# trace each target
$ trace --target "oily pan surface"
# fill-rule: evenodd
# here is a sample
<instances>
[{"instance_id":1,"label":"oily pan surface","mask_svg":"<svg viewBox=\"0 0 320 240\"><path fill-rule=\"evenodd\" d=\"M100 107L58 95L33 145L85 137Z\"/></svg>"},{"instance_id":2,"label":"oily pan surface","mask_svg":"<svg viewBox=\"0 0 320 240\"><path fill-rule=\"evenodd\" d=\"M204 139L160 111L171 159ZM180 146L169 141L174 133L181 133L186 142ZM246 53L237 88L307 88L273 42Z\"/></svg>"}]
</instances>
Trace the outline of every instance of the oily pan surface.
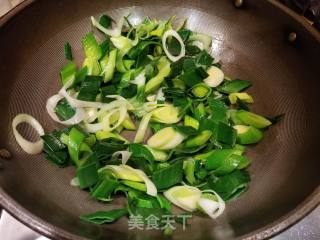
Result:
<instances>
[{"instance_id":1,"label":"oily pan surface","mask_svg":"<svg viewBox=\"0 0 320 240\"><path fill-rule=\"evenodd\" d=\"M0 185L6 193L20 205L40 219L57 227L49 230L51 236L64 236L61 229L76 235L89 238L143 239L152 236L162 236L160 232L128 230L127 218L123 218L111 225L98 226L82 223L79 219L79 215L99 210L104 210L124 206L123 198L117 198L110 204L96 203L87 193L68 184L76 172L71 168L60 169L45 160L43 155L33 156L25 154L17 145L12 134L11 121L16 114L24 112L33 115L43 126L46 131L50 131L59 126L50 118L45 109L45 101L60 88L59 69L65 62L63 54L63 44L66 40L72 45L75 58L80 65L82 58L81 37L92 29L89 19L90 15L98 16L105 11L116 19L125 14L134 6L131 20L137 24L145 15L162 19L175 15L180 19L188 17L188 28L213 35L212 54L221 57L223 69L227 76L251 80L254 86L249 90L255 100L253 110L260 114L268 115L280 113L286 113L284 120L266 132L264 140L256 146L248 148L248 156L254 161L249 169L252 179L249 190L238 199L228 204L224 221L228 221L237 236L251 236L265 226L271 227L278 218L282 219L296 208L316 190L320 182L319 168L320 164L317 158L318 148L320 113L317 109L320 70L319 61L320 51L319 43L300 25L266 1L247 1L246 8L236 10L229 1L170 1L108 1L70 0L66 1L38 1L28 7L7 23L0 31L0 100L2 114L0 143L11 151L14 157L10 162L5 162L5 168L0 174ZM214 235L216 223L206 217L195 216L186 231L176 230L172 239L210 239ZM289 45L285 40L285 33L291 30L298 32L298 44ZM25 134L32 137L32 131L28 128L22 128Z\"/></svg>"}]
</instances>

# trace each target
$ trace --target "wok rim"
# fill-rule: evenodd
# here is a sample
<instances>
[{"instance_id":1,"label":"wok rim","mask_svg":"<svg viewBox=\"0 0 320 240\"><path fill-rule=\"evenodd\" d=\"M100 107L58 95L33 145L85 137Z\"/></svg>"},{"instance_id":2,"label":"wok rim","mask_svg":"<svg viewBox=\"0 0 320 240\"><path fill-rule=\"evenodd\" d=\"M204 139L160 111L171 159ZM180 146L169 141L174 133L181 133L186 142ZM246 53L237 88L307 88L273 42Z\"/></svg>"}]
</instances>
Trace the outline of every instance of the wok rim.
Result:
<instances>
[{"instance_id":1,"label":"wok rim","mask_svg":"<svg viewBox=\"0 0 320 240\"><path fill-rule=\"evenodd\" d=\"M23 224L40 234L49 238L60 239L86 239L86 238L76 235L49 223L45 220L38 217L26 209L12 198L0 186L0 206L8 212L15 218ZM284 231L297 223L303 219L312 211L317 207L320 206L320 184L307 198L291 211L280 218L261 228L259 228L247 234L238 237L238 239L244 239L248 240L259 239L265 239L270 238ZM319 32L304 18L299 15L276 0L264 0L279 9L292 18L299 24L301 24L320 44L320 30ZM0 28L6 24L9 20L18 14L24 9L33 4L37 0L24 0L1 17L0 18Z\"/></svg>"}]
</instances>

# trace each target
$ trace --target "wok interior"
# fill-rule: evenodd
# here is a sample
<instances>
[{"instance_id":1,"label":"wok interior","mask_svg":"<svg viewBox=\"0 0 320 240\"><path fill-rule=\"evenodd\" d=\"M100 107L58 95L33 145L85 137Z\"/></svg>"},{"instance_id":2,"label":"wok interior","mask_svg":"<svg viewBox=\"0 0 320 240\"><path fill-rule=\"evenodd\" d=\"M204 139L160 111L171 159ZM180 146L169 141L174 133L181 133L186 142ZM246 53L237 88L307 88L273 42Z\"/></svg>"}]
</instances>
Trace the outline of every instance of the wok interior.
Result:
<instances>
[{"instance_id":1,"label":"wok interior","mask_svg":"<svg viewBox=\"0 0 320 240\"><path fill-rule=\"evenodd\" d=\"M238 11L229 1L220 0L216 1L126 1L122 0L112 1L67 0L63 1L37 1L7 23L0 31L0 99L2 118L0 125L1 133L1 146L6 146L15 157L9 162L5 162L5 169L0 174L0 186L20 205L44 221L77 235L96 239L104 237L142 239L149 236L163 236L159 231L129 231L125 217L113 225L95 226L80 222L78 215L122 206L124 202L121 197L114 200L112 204L101 204L91 199L87 193L69 185L70 180L75 176L72 168L59 169L45 160L43 155L33 156L25 154L17 145L12 135L11 120L18 113L29 113L39 120L47 132L59 127L48 115L45 109L45 101L60 88L59 73L60 68L65 62L63 54L63 44L66 40L71 43L76 60L80 64L82 57L80 38L91 29L89 16L106 12L116 19L126 13L134 6L131 19L135 24L147 16L163 19L175 15L179 19L188 18L188 27L194 30L207 33L213 36L212 54L221 58L224 71L228 77L252 80L253 86L249 92L253 95L255 102L253 110L261 114L270 115L285 113L284 119L266 133L264 140L256 146L249 147L247 153L253 161L249 169L252 179L249 190L238 199L228 204L224 222L228 222L237 236L249 235L283 217L302 203L317 187L320 181L317 145L320 133L317 123L320 119L320 114L317 108L320 70L319 65L320 48L318 42L299 24L266 1L246 1L246 6ZM173 239L212 239L217 223L207 218L197 214L186 231L178 230L174 232ZM285 34L289 29L298 33L298 43L292 46L285 41Z\"/></svg>"}]
</instances>

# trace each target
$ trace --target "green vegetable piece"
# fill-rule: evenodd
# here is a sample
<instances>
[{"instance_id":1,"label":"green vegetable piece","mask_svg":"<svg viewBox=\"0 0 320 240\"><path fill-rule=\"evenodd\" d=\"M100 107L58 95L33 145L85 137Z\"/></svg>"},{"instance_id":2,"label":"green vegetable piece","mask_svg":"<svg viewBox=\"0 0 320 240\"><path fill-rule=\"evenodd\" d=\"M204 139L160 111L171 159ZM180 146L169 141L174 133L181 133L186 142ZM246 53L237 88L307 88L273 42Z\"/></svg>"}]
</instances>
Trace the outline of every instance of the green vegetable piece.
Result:
<instances>
[{"instance_id":1,"label":"green vegetable piece","mask_svg":"<svg viewBox=\"0 0 320 240\"><path fill-rule=\"evenodd\" d=\"M244 124L250 125L257 128L264 128L269 126L272 124L271 121L270 121L264 117L261 116L254 113L249 112L244 110L240 110L235 113L236 114L236 118L238 119Z\"/></svg>"},{"instance_id":2,"label":"green vegetable piece","mask_svg":"<svg viewBox=\"0 0 320 240\"><path fill-rule=\"evenodd\" d=\"M120 135L119 134L106 131L98 131L95 133L96 135L97 140L102 141L100 140L109 139L116 139L122 142L123 140L123 142L127 142L127 140Z\"/></svg>"},{"instance_id":3,"label":"green vegetable piece","mask_svg":"<svg viewBox=\"0 0 320 240\"><path fill-rule=\"evenodd\" d=\"M136 94L137 96L137 85L135 84L127 84L129 85L121 89L121 93L120 95L125 98L128 99L133 98Z\"/></svg>"},{"instance_id":4,"label":"green vegetable piece","mask_svg":"<svg viewBox=\"0 0 320 240\"><path fill-rule=\"evenodd\" d=\"M93 32L89 32L89 33L85 35L85 36L82 40L82 44L85 54L86 58L99 59L102 57L102 52L100 47L96 40L94 35Z\"/></svg>"},{"instance_id":5,"label":"green vegetable piece","mask_svg":"<svg viewBox=\"0 0 320 240\"><path fill-rule=\"evenodd\" d=\"M169 76L170 72L170 64L168 60L164 57L162 57L159 61L158 65L157 66L159 72L158 73L155 77L151 78L147 83L145 87L145 93L147 93L147 94L154 91L158 89L162 83L164 81L165 77Z\"/></svg>"},{"instance_id":6,"label":"green vegetable piece","mask_svg":"<svg viewBox=\"0 0 320 240\"><path fill-rule=\"evenodd\" d=\"M84 142L89 146L92 147L96 142L96 138L94 134L89 134L89 136L85 138Z\"/></svg>"},{"instance_id":7,"label":"green vegetable piece","mask_svg":"<svg viewBox=\"0 0 320 240\"><path fill-rule=\"evenodd\" d=\"M81 190L92 186L97 183L98 179L97 156L95 153L91 153L87 158L82 161L85 161L80 163L82 164L78 167L77 172L77 177L79 180Z\"/></svg>"},{"instance_id":8,"label":"green vegetable piece","mask_svg":"<svg viewBox=\"0 0 320 240\"><path fill-rule=\"evenodd\" d=\"M96 199L101 200L107 199L119 185L119 182L115 179L111 177L105 177L105 178L99 181L91 191L91 196Z\"/></svg>"},{"instance_id":9,"label":"green vegetable piece","mask_svg":"<svg viewBox=\"0 0 320 240\"><path fill-rule=\"evenodd\" d=\"M189 160L184 161L184 172L186 180L192 185L194 185L196 181L195 177L194 173L195 175L195 161L193 159L189 159Z\"/></svg>"},{"instance_id":10,"label":"green vegetable piece","mask_svg":"<svg viewBox=\"0 0 320 240\"><path fill-rule=\"evenodd\" d=\"M234 154L231 154L230 156L225 159L221 162L219 167L212 172L217 176L225 175L230 173L236 169L241 169L246 167L250 164L250 160L247 158L243 156Z\"/></svg>"},{"instance_id":11,"label":"green vegetable piece","mask_svg":"<svg viewBox=\"0 0 320 240\"><path fill-rule=\"evenodd\" d=\"M122 123L122 125L125 129L130 130L136 130L136 127L134 123L130 117L128 113L126 116L126 117Z\"/></svg>"},{"instance_id":12,"label":"green vegetable piece","mask_svg":"<svg viewBox=\"0 0 320 240\"><path fill-rule=\"evenodd\" d=\"M62 132L54 130L53 132L49 133L46 134L41 136L44 142L44 147L45 151L46 149L50 150L54 152L57 152L66 149L66 145L60 140L60 135L61 137Z\"/></svg>"},{"instance_id":13,"label":"green vegetable piece","mask_svg":"<svg viewBox=\"0 0 320 240\"><path fill-rule=\"evenodd\" d=\"M117 49L112 49L114 50L111 50L108 56L108 61L104 68L103 66L104 78L104 82L108 82L109 81L113 78L115 69L116 62L117 56Z\"/></svg>"},{"instance_id":14,"label":"green vegetable piece","mask_svg":"<svg viewBox=\"0 0 320 240\"><path fill-rule=\"evenodd\" d=\"M191 87L197 84L202 83L202 81L208 77L208 75L206 71L201 67L198 67L194 69L183 73L179 78L180 79L189 87Z\"/></svg>"},{"instance_id":15,"label":"green vegetable piece","mask_svg":"<svg viewBox=\"0 0 320 240\"><path fill-rule=\"evenodd\" d=\"M207 142L210 138L212 134L212 132L207 130L204 130L198 135L186 141L185 146L185 147L189 148L194 147L201 146Z\"/></svg>"},{"instance_id":16,"label":"green vegetable piece","mask_svg":"<svg viewBox=\"0 0 320 240\"><path fill-rule=\"evenodd\" d=\"M68 149L70 157L73 162L76 166L79 166L80 148L81 145L85 138L85 135L80 131L77 128L73 127L70 132L68 140Z\"/></svg>"},{"instance_id":17,"label":"green vegetable piece","mask_svg":"<svg viewBox=\"0 0 320 240\"><path fill-rule=\"evenodd\" d=\"M62 132L58 131L54 131L46 134L40 137L43 139L44 143L44 150L46 153L46 159L57 165L59 167L64 167L68 165L69 161L69 157L67 151L67 147L60 139Z\"/></svg>"},{"instance_id":18,"label":"green vegetable piece","mask_svg":"<svg viewBox=\"0 0 320 240\"><path fill-rule=\"evenodd\" d=\"M206 50L202 50L198 55L196 58L196 61L197 65L203 66L206 69L210 66L212 65L214 59L211 56Z\"/></svg>"},{"instance_id":19,"label":"green vegetable piece","mask_svg":"<svg viewBox=\"0 0 320 240\"><path fill-rule=\"evenodd\" d=\"M133 60L123 60L124 67L129 70L129 69L133 68L132 67L135 63L135 61Z\"/></svg>"},{"instance_id":20,"label":"green vegetable piece","mask_svg":"<svg viewBox=\"0 0 320 240\"><path fill-rule=\"evenodd\" d=\"M205 165L205 166L207 170L211 170L219 168L225 160L229 158L233 153L233 149L217 149L213 151L206 160Z\"/></svg>"},{"instance_id":21,"label":"green vegetable piece","mask_svg":"<svg viewBox=\"0 0 320 240\"><path fill-rule=\"evenodd\" d=\"M71 118L76 112L76 110L70 106L67 100L66 99L62 99L62 100L58 102L58 103L54 109L55 113L59 116L59 118L63 120L67 120Z\"/></svg>"},{"instance_id":22,"label":"green vegetable piece","mask_svg":"<svg viewBox=\"0 0 320 240\"><path fill-rule=\"evenodd\" d=\"M102 87L100 88L101 96L101 102L106 103L108 103L115 99L108 98L110 97L107 96L111 95L115 95L117 94L117 90L115 86L113 85L107 85L109 86Z\"/></svg>"},{"instance_id":23,"label":"green vegetable piece","mask_svg":"<svg viewBox=\"0 0 320 240\"><path fill-rule=\"evenodd\" d=\"M209 96L211 94L212 90L208 85L200 83L201 84L198 84L192 87L191 92L193 95L195 97L200 99L205 98Z\"/></svg>"},{"instance_id":24,"label":"green vegetable piece","mask_svg":"<svg viewBox=\"0 0 320 240\"><path fill-rule=\"evenodd\" d=\"M86 66L82 68L77 72L76 71L75 78L71 87L72 88L74 88L82 83L82 82L88 74L88 69Z\"/></svg>"},{"instance_id":25,"label":"green vegetable piece","mask_svg":"<svg viewBox=\"0 0 320 240\"><path fill-rule=\"evenodd\" d=\"M153 121L161 123L169 124L173 124L179 122L180 120L179 113L179 109L173 106L174 105L167 104L167 105L157 108L152 111L151 110L152 117L151 117Z\"/></svg>"},{"instance_id":26,"label":"green vegetable piece","mask_svg":"<svg viewBox=\"0 0 320 240\"><path fill-rule=\"evenodd\" d=\"M208 51L211 45L212 41L212 37L206 34L193 32L192 33L189 38L189 41L193 42L194 41L200 41L202 43L204 50L207 50Z\"/></svg>"},{"instance_id":27,"label":"green vegetable piece","mask_svg":"<svg viewBox=\"0 0 320 240\"><path fill-rule=\"evenodd\" d=\"M224 122L226 123L228 119L227 112L227 108L224 102L211 98L210 98L208 102L212 113L212 117L211 119L215 122L220 122L218 121Z\"/></svg>"},{"instance_id":28,"label":"green vegetable piece","mask_svg":"<svg viewBox=\"0 0 320 240\"><path fill-rule=\"evenodd\" d=\"M181 28L178 27L177 30L178 33L184 42L186 42L189 38L192 33L192 31L188 29L184 28L183 24ZM185 22L184 23L185 25Z\"/></svg>"},{"instance_id":29,"label":"green vegetable piece","mask_svg":"<svg viewBox=\"0 0 320 240\"><path fill-rule=\"evenodd\" d=\"M247 190L249 181L250 181L250 178L248 173L244 171L237 170L229 174L218 178L216 177L208 180L208 181L210 188L217 192L225 201L229 201L237 197L241 194Z\"/></svg>"},{"instance_id":30,"label":"green vegetable piece","mask_svg":"<svg viewBox=\"0 0 320 240\"><path fill-rule=\"evenodd\" d=\"M235 143L237 138L237 134L236 130L232 127L222 122L219 122L216 132L217 136L217 140L222 143L232 146L234 146Z\"/></svg>"},{"instance_id":31,"label":"green vegetable piece","mask_svg":"<svg viewBox=\"0 0 320 240\"><path fill-rule=\"evenodd\" d=\"M99 24L105 28L110 28L112 24L113 21L114 23L114 21L110 16L106 15L102 15L99 20Z\"/></svg>"},{"instance_id":32,"label":"green vegetable piece","mask_svg":"<svg viewBox=\"0 0 320 240\"><path fill-rule=\"evenodd\" d=\"M84 221L92 223L97 224L113 223L114 222L123 216L127 215L127 213L128 213L126 209L112 209L114 210L106 211L101 211L86 215L85 215L80 216L80 219Z\"/></svg>"},{"instance_id":33,"label":"green vegetable piece","mask_svg":"<svg viewBox=\"0 0 320 240\"><path fill-rule=\"evenodd\" d=\"M235 93L239 92L251 86L252 85L250 81L245 80L235 79L236 80L224 81L226 82L222 85L217 87L217 90L224 93L228 94Z\"/></svg>"},{"instance_id":34,"label":"green vegetable piece","mask_svg":"<svg viewBox=\"0 0 320 240\"><path fill-rule=\"evenodd\" d=\"M172 78L172 83L174 87L174 88L178 88L179 89L184 90L186 89L186 85L185 84L181 79L177 78L173 79Z\"/></svg>"},{"instance_id":35,"label":"green vegetable piece","mask_svg":"<svg viewBox=\"0 0 320 240\"><path fill-rule=\"evenodd\" d=\"M86 76L86 77L82 83L78 94L77 97L77 99L85 101L95 101L96 99L96 97L99 92L100 85L102 81L102 77L100 76Z\"/></svg>"},{"instance_id":36,"label":"green vegetable piece","mask_svg":"<svg viewBox=\"0 0 320 240\"><path fill-rule=\"evenodd\" d=\"M259 142L263 137L263 132L260 130L252 126L238 125L234 126L237 132L237 142L241 144L253 144Z\"/></svg>"},{"instance_id":37,"label":"green vegetable piece","mask_svg":"<svg viewBox=\"0 0 320 240\"><path fill-rule=\"evenodd\" d=\"M205 152L205 153L198 154L192 157L196 160L199 160L205 162L206 160L215 150L210 150L209 152Z\"/></svg>"},{"instance_id":38,"label":"green vegetable piece","mask_svg":"<svg viewBox=\"0 0 320 240\"><path fill-rule=\"evenodd\" d=\"M160 207L170 212L172 210L172 206L171 204L163 195L159 194L156 197L160 205Z\"/></svg>"},{"instance_id":39,"label":"green vegetable piece","mask_svg":"<svg viewBox=\"0 0 320 240\"><path fill-rule=\"evenodd\" d=\"M191 109L191 110L195 118L199 121L199 120L204 118L206 115L206 110L203 102L201 102L196 106Z\"/></svg>"},{"instance_id":40,"label":"green vegetable piece","mask_svg":"<svg viewBox=\"0 0 320 240\"><path fill-rule=\"evenodd\" d=\"M236 154L235 155L235 150L231 149L215 149L217 150L213 151L211 155L206 159L205 166L207 170L214 170L213 173L218 176L221 175L229 174L230 173L236 169L241 169L246 167L250 164L250 160L246 157Z\"/></svg>"},{"instance_id":41,"label":"green vegetable piece","mask_svg":"<svg viewBox=\"0 0 320 240\"><path fill-rule=\"evenodd\" d=\"M233 104L237 103L237 101L239 98L242 102L247 103L252 103L254 102L252 97L248 94L244 92L242 93L231 93L228 97L231 104Z\"/></svg>"},{"instance_id":42,"label":"green vegetable piece","mask_svg":"<svg viewBox=\"0 0 320 240\"><path fill-rule=\"evenodd\" d=\"M173 127L165 127L167 128L162 128L161 130L157 132L150 138L149 139L147 143L151 148L159 149L164 150L168 150L166 149L162 148L176 137L177 133Z\"/></svg>"},{"instance_id":43,"label":"green vegetable piece","mask_svg":"<svg viewBox=\"0 0 320 240\"><path fill-rule=\"evenodd\" d=\"M102 54L102 59L103 57L104 56L108 56L108 54L110 50L110 40L111 39L107 38L100 44L100 46Z\"/></svg>"},{"instance_id":44,"label":"green vegetable piece","mask_svg":"<svg viewBox=\"0 0 320 240\"><path fill-rule=\"evenodd\" d=\"M73 59L72 53L71 46L69 42L66 42L64 45L64 54L66 59L72 61Z\"/></svg>"},{"instance_id":45,"label":"green vegetable piece","mask_svg":"<svg viewBox=\"0 0 320 240\"><path fill-rule=\"evenodd\" d=\"M82 66L87 68L88 69L87 74L90 75L96 76L100 74L101 70L98 60L98 59L90 57L86 57L88 58L85 58Z\"/></svg>"},{"instance_id":46,"label":"green vegetable piece","mask_svg":"<svg viewBox=\"0 0 320 240\"><path fill-rule=\"evenodd\" d=\"M149 163L153 163L154 162L154 158L152 154L149 150L148 148L141 144L135 143L131 144L129 144L129 146L128 151L132 153L132 157L139 158L143 158L147 160L148 160Z\"/></svg>"},{"instance_id":47,"label":"green vegetable piece","mask_svg":"<svg viewBox=\"0 0 320 240\"><path fill-rule=\"evenodd\" d=\"M190 117L192 116L186 115L185 114L184 121L184 125L187 126L193 127L194 129L198 129L199 127L199 121L194 118Z\"/></svg>"},{"instance_id":48,"label":"green vegetable piece","mask_svg":"<svg viewBox=\"0 0 320 240\"><path fill-rule=\"evenodd\" d=\"M160 150L154 149L146 145L144 146L147 147L152 154L154 158L155 161L164 162L168 160L169 155L165 152Z\"/></svg>"},{"instance_id":49,"label":"green vegetable piece","mask_svg":"<svg viewBox=\"0 0 320 240\"><path fill-rule=\"evenodd\" d=\"M152 41L140 41L139 43L128 52L128 54L127 54L130 59L137 59L140 54L148 47L151 45L161 46L162 45L158 42Z\"/></svg>"},{"instance_id":50,"label":"green vegetable piece","mask_svg":"<svg viewBox=\"0 0 320 240\"><path fill-rule=\"evenodd\" d=\"M122 180L121 183L127 186L140 191L145 192L147 191L146 185L143 183L127 180Z\"/></svg>"},{"instance_id":51,"label":"green vegetable piece","mask_svg":"<svg viewBox=\"0 0 320 240\"><path fill-rule=\"evenodd\" d=\"M198 47L194 45L188 44L186 46L186 55L191 56L193 56L200 53L201 51L202 50Z\"/></svg>"},{"instance_id":52,"label":"green vegetable piece","mask_svg":"<svg viewBox=\"0 0 320 240\"><path fill-rule=\"evenodd\" d=\"M59 167L64 167L68 165L69 163L69 157L67 152L66 151L62 151L52 152L54 151L44 149L45 153L46 151L46 155L45 157L46 159Z\"/></svg>"},{"instance_id":53,"label":"green vegetable piece","mask_svg":"<svg viewBox=\"0 0 320 240\"><path fill-rule=\"evenodd\" d=\"M76 67L75 63L71 62L62 67L61 72L60 70L60 75L63 86L64 85L68 82L70 81L74 81L76 73Z\"/></svg>"},{"instance_id":54,"label":"green vegetable piece","mask_svg":"<svg viewBox=\"0 0 320 240\"><path fill-rule=\"evenodd\" d=\"M168 167L154 172L152 176L152 180L158 190L162 190L170 187L182 181L183 173L183 162L181 161L177 161Z\"/></svg>"}]
</instances>

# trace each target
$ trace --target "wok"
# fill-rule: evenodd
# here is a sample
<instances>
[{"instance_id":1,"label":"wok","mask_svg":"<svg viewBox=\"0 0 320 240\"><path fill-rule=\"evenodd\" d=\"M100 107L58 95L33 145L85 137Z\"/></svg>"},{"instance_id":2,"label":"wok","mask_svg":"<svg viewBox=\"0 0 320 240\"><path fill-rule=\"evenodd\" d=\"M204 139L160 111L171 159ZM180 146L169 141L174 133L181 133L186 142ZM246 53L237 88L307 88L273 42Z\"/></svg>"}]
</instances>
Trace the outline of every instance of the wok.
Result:
<instances>
[{"instance_id":1,"label":"wok","mask_svg":"<svg viewBox=\"0 0 320 240\"><path fill-rule=\"evenodd\" d=\"M249 148L248 155L254 161L249 169L252 179L249 190L238 199L228 204L225 216L217 222L201 216L196 216L186 230L178 230L174 232L173 239L213 239L217 227L232 229L236 238L261 239L269 237L283 230L303 217L320 202L320 163L319 159L320 119L319 103L320 75L320 34L290 10L283 7L275 0L246 0L242 8L234 8L232 1L218 0L170 0L136 1L114 0L77 0L37 1L27 0L14 9L0 20L0 103L1 109L0 134L0 146L8 149L13 155L12 160L4 162L4 169L0 173L0 204L26 225L47 236L58 239L137 239L162 238L160 231L129 231L125 217L112 225L96 226L81 222L78 215L117 207L123 204L123 198L116 198L111 205L98 203L91 199L87 193L68 185L75 173L72 168L59 169L46 161L42 155L36 156L27 155L17 145L12 134L11 121L16 114L24 112L34 115L48 132L59 126L52 121L45 110L45 101L60 88L59 69L65 62L63 55L63 42L70 41L76 60L82 60L82 53L80 39L87 32L91 30L89 16L106 12L117 19L134 6L131 18L136 23L145 16L164 18L175 15L179 18L188 18L188 26L192 29L213 35L212 53L221 57L224 71L228 76L251 80L254 85L250 91L256 101L253 110L263 115L273 115L277 113L285 113L285 117L280 123L269 130L261 144ZM289 44L287 37L289 32L295 32L297 37L295 42ZM29 128L21 127L26 136L32 137L33 133Z\"/></svg>"}]
</instances>

